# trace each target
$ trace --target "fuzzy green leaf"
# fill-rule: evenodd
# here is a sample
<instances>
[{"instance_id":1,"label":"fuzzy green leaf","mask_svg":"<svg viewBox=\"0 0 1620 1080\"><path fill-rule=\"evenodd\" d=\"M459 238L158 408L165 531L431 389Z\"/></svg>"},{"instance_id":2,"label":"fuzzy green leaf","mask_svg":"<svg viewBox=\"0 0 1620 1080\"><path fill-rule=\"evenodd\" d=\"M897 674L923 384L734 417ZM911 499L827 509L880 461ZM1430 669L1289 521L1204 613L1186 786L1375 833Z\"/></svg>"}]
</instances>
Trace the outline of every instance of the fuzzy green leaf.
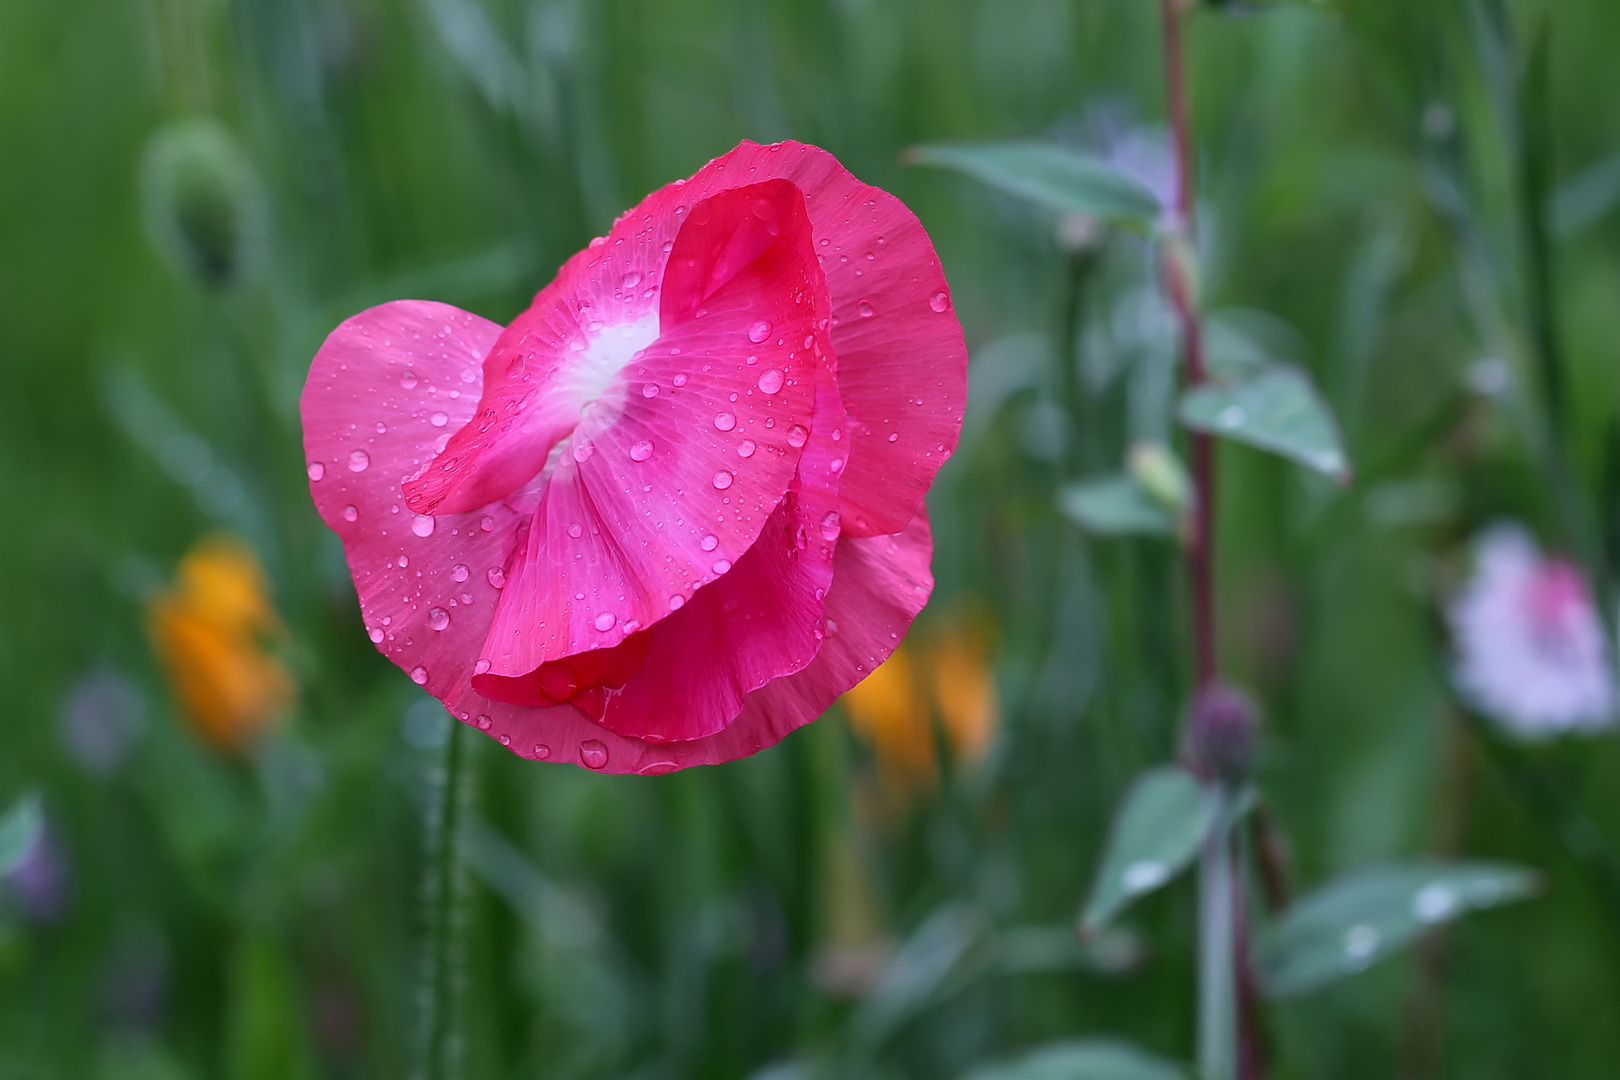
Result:
<instances>
[{"instance_id":1,"label":"fuzzy green leaf","mask_svg":"<svg viewBox=\"0 0 1620 1080\"><path fill-rule=\"evenodd\" d=\"M1175 523L1170 513L1129 475L1120 475L1079 482L1064 487L1058 494L1059 506L1063 513L1082 528L1094 534L1109 536L1140 534L1170 536L1175 534Z\"/></svg>"},{"instance_id":2,"label":"fuzzy green leaf","mask_svg":"<svg viewBox=\"0 0 1620 1080\"><path fill-rule=\"evenodd\" d=\"M1192 388L1182 396L1179 411L1182 423L1193 430L1229 438L1282 456L1341 482L1347 482L1351 474L1335 418L1304 372L1291 366L1277 365L1239 382L1207 384Z\"/></svg>"},{"instance_id":3,"label":"fuzzy green leaf","mask_svg":"<svg viewBox=\"0 0 1620 1080\"><path fill-rule=\"evenodd\" d=\"M1186 770L1166 765L1143 774L1132 785L1119 808L1110 833L1108 845L1083 916L1082 926L1089 934L1101 928L1136 898L1163 886L1194 859L1214 820L1218 805L1204 784Z\"/></svg>"},{"instance_id":4,"label":"fuzzy green leaf","mask_svg":"<svg viewBox=\"0 0 1620 1080\"><path fill-rule=\"evenodd\" d=\"M979 144L933 144L910 148L904 157L908 163L949 169L969 176L989 186L1061 213L1080 213L1147 232L1161 210L1157 198L1137 182L1101 160L1053 144L1036 142L1008 142Z\"/></svg>"}]
</instances>

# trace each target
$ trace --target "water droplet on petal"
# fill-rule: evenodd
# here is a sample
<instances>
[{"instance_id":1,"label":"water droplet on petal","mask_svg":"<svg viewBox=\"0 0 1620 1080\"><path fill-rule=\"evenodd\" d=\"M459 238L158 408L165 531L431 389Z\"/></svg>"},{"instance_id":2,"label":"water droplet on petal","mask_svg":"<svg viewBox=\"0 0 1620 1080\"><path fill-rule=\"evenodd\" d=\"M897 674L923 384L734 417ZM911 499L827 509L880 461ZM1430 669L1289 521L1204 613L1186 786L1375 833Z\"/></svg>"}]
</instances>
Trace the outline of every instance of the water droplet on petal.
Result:
<instances>
[{"instance_id":1,"label":"water droplet on petal","mask_svg":"<svg viewBox=\"0 0 1620 1080\"><path fill-rule=\"evenodd\" d=\"M447 628L450 622L450 617L447 611L442 608L434 607L429 614L429 622L430 628L436 631L442 631Z\"/></svg>"},{"instance_id":2,"label":"water droplet on petal","mask_svg":"<svg viewBox=\"0 0 1620 1080\"><path fill-rule=\"evenodd\" d=\"M721 431L729 431L734 429L736 425L736 419L734 415L728 412L721 412L715 416L713 423L715 427Z\"/></svg>"},{"instance_id":3,"label":"water droplet on petal","mask_svg":"<svg viewBox=\"0 0 1620 1080\"><path fill-rule=\"evenodd\" d=\"M572 456L576 462L581 463L588 461L594 452L594 447L591 443L584 441L578 441L572 447Z\"/></svg>"},{"instance_id":4,"label":"water droplet on petal","mask_svg":"<svg viewBox=\"0 0 1620 1080\"><path fill-rule=\"evenodd\" d=\"M638 774L644 776L659 776L675 771L679 766L673 761L657 761L641 766L638 770Z\"/></svg>"},{"instance_id":5,"label":"water droplet on petal","mask_svg":"<svg viewBox=\"0 0 1620 1080\"><path fill-rule=\"evenodd\" d=\"M411 678L417 685L425 685L429 677L427 669L422 666L418 666L409 673Z\"/></svg>"},{"instance_id":6,"label":"water droplet on petal","mask_svg":"<svg viewBox=\"0 0 1620 1080\"><path fill-rule=\"evenodd\" d=\"M343 511L343 516L346 521L353 522L357 520L358 516L358 510L356 506L352 505L347 505Z\"/></svg>"},{"instance_id":7,"label":"water droplet on petal","mask_svg":"<svg viewBox=\"0 0 1620 1080\"><path fill-rule=\"evenodd\" d=\"M608 749L601 741L592 739L581 743L579 749L582 763L587 767L593 770L599 770L605 767L608 761Z\"/></svg>"},{"instance_id":8,"label":"water droplet on petal","mask_svg":"<svg viewBox=\"0 0 1620 1080\"><path fill-rule=\"evenodd\" d=\"M495 520L493 516L485 515L480 522L481 531L488 532L492 531L495 525Z\"/></svg>"},{"instance_id":9,"label":"water droplet on petal","mask_svg":"<svg viewBox=\"0 0 1620 1080\"><path fill-rule=\"evenodd\" d=\"M623 276L620 283L621 288L627 290L635 288L642 281L642 276L640 272L632 270Z\"/></svg>"},{"instance_id":10,"label":"water droplet on petal","mask_svg":"<svg viewBox=\"0 0 1620 1080\"><path fill-rule=\"evenodd\" d=\"M705 551L713 551L718 545L718 538L711 534L703 537L700 542L701 549Z\"/></svg>"},{"instance_id":11,"label":"water droplet on petal","mask_svg":"<svg viewBox=\"0 0 1620 1080\"><path fill-rule=\"evenodd\" d=\"M890 433L887 439L888 442L893 443L897 441L899 437L897 432L895 433Z\"/></svg>"},{"instance_id":12,"label":"water droplet on petal","mask_svg":"<svg viewBox=\"0 0 1620 1080\"><path fill-rule=\"evenodd\" d=\"M739 456L746 459L752 456L756 450L756 445L754 441L750 439L745 439L737 446L737 452Z\"/></svg>"},{"instance_id":13,"label":"water droplet on petal","mask_svg":"<svg viewBox=\"0 0 1620 1080\"><path fill-rule=\"evenodd\" d=\"M453 581L458 583L466 581L470 575L470 571L468 566L464 564L457 564L453 567L451 576Z\"/></svg>"},{"instance_id":14,"label":"water droplet on petal","mask_svg":"<svg viewBox=\"0 0 1620 1080\"><path fill-rule=\"evenodd\" d=\"M732 565L728 560L722 559L716 561L712 566L713 572L718 575L722 575L726 573L731 569Z\"/></svg>"},{"instance_id":15,"label":"water droplet on petal","mask_svg":"<svg viewBox=\"0 0 1620 1080\"><path fill-rule=\"evenodd\" d=\"M369 467L370 461L368 453L362 449L355 449L348 457L348 467L351 472L358 473L365 471Z\"/></svg>"},{"instance_id":16,"label":"water droplet on petal","mask_svg":"<svg viewBox=\"0 0 1620 1080\"><path fill-rule=\"evenodd\" d=\"M506 583L507 579L506 574L503 568L498 566L489 568L486 576L491 586L497 589L502 589Z\"/></svg>"},{"instance_id":17,"label":"water droplet on petal","mask_svg":"<svg viewBox=\"0 0 1620 1080\"><path fill-rule=\"evenodd\" d=\"M835 511L828 513L821 521L821 531L824 539L831 541L839 537L841 529L840 514Z\"/></svg>"},{"instance_id":18,"label":"water droplet on petal","mask_svg":"<svg viewBox=\"0 0 1620 1080\"><path fill-rule=\"evenodd\" d=\"M368 630L368 636L374 644L379 644L384 640L385 632L379 627L374 627Z\"/></svg>"},{"instance_id":19,"label":"water droplet on petal","mask_svg":"<svg viewBox=\"0 0 1620 1080\"><path fill-rule=\"evenodd\" d=\"M408 556L402 555L398 558L397 563L400 568L407 568L409 564Z\"/></svg>"},{"instance_id":20,"label":"water droplet on petal","mask_svg":"<svg viewBox=\"0 0 1620 1080\"><path fill-rule=\"evenodd\" d=\"M325 472L325 467L323 462L309 462L307 469L308 478L313 482L317 482L323 479Z\"/></svg>"},{"instance_id":21,"label":"water droplet on petal","mask_svg":"<svg viewBox=\"0 0 1620 1080\"><path fill-rule=\"evenodd\" d=\"M577 522L570 525L567 530L568 535L572 538L577 539L581 537L583 533L582 526Z\"/></svg>"},{"instance_id":22,"label":"water droplet on petal","mask_svg":"<svg viewBox=\"0 0 1620 1080\"><path fill-rule=\"evenodd\" d=\"M685 605L685 597L681 595L677 594L671 596L669 600L669 611L676 611Z\"/></svg>"},{"instance_id":23,"label":"water droplet on petal","mask_svg":"<svg viewBox=\"0 0 1620 1080\"><path fill-rule=\"evenodd\" d=\"M492 725L492 721L491 717L485 714L479 714L475 722L480 730L488 730Z\"/></svg>"},{"instance_id":24,"label":"water droplet on petal","mask_svg":"<svg viewBox=\"0 0 1620 1080\"><path fill-rule=\"evenodd\" d=\"M751 342L756 344L764 342L771 332L772 325L769 321L761 320L751 324L748 330L748 337Z\"/></svg>"},{"instance_id":25,"label":"water droplet on petal","mask_svg":"<svg viewBox=\"0 0 1620 1080\"><path fill-rule=\"evenodd\" d=\"M408 391L414 389L418 384L418 376L411 370L407 370L401 375L400 382L402 388Z\"/></svg>"},{"instance_id":26,"label":"water droplet on petal","mask_svg":"<svg viewBox=\"0 0 1620 1080\"><path fill-rule=\"evenodd\" d=\"M780 391L784 383L783 373L777 369L769 369L760 376L757 384L760 391L767 395L772 395Z\"/></svg>"},{"instance_id":27,"label":"water droplet on petal","mask_svg":"<svg viewBox=\"0 0 1620 1080\"><path fill-rule=\"evenodd\" d=\"M598 631L602 632L606 632L612 629L617 620L614 614L610 612L602 612L595 617L593 624Z\"/></svg>"},{"instance_id":28,"label":"water droplet on petal","mask_svg":"<svg viewBox=\"0 0 1620 1080\"><path fill-rule=\"evenodd\" d=\"M945 292L941 291L934 294L930 299L929 303L932 310L936 312L945 312L949 306L949 297Z\"/></svg>"},{"instance_id":29,"label":"water droplet on petal","mask_svg":"<svg viewBox=\"0 0 1620 1080\"><path fill-rule=\"evenodd\" d=\"M504 746L510 746L511 742L511 735L503 733L499 737L500 743Z\"/></svg>"},{"instance_id":30,"label":"water droplet on petal","mask_svg":"<svg viewBox=\"0 0 1620 1080\"><path fill-rule=\"evenodd\" d=\"M685 386L688 381L688 376L684 373L677 373L672 379L672 384L677 388Z\"/></svg>"},{"instance_id":31,"label":"water droplet on petal","mask_svg":"<svg viewBox=\"0 0 1620 1080\"><path fill-rule=\"evenodd\" d=\"M433 516L417 514L412 523L412 531L416 536L425 538L432 535L435 529L436 520Z\"/></svg>"},{"instance_id":32,"label":"water droplet on petal","mask_svg":"<svg viewBox=\"0 0 1620 1080\"><path fill-rule=\"evenodd\" d=\"M429 418L430 424L435 427L443 427L447 424L448 418L444 412L434 412Z\"/></svg>"},{"instance_id":33,"label":"water droplet on petal","mask_svg":"<svg viewBox=\"0 0 1620 1080\"><path fill-rule=\"evenodd\" d=\"M863 300L859 302L857 310L860 317L865 318L871 317L875 314L875 310L869 301Z\"/></svg>"},{"instance_id":34,"label":"water droplet on petal","mask_svg":"<svg viewBox=\"0 0 1620 1080\"><path fill-rule=\"evenodd\" d=\"M721 470L715 473L712 481L713 485L716 489L723 490L728 489L733 484L733 476L729 471Z\"/></svg>"},{"instance_id":35,"label":"water droplet on petal","mask_svg":"<svg viewBox=\"0 0 1620 1080\"><path fill-rule=\"evenodd\" d=\"M653 444L647 440L640 440L631 446L629 454L632 460L639 462L648 460L653 455Z\"/></svg>"},{"instance_id":36,"label":"water droplet on petal","mask_svg":"<svg viewBox=\"0 0 1620 1080\"><path fill-rule=\"evenodd\" d=\"M648 383L644 385L642 392L644 397L649 399L657 396L659 392L659 386L655 383Z\"/></svg>"},{"instance_id":37,"label":"water droplet on petal","mask_svg":"<svg viewBox=\"0 0 1620 1080\"><path fill-rule=\"evenodd\" d=\"M808 438L808 432L806 428L801 425L796 424L791 427L787 433L787 440L790 445L796 448L804 446Z\"/></svg>"},{"instance_id":38,"label":"water droplet on petal","mask_svg":"<svg viewBox=\"0 0 1620 1080\"><path fill-rule=\"evenodd\" d=\"M481 675L489 671L491 667L491 662L486 659L479 659L475 665L474 675Z\"/></svg>"},{"instance_id":39,"label":"water droplet on petal","mask_svg":"<svg viewBox=\"0 0 1620 1080\"><path fill-rule=\"evenodd\" d=\"M549 758L551 754L551 750L548 745L541 743L537 743L533 747L535 759L544 760Z\"/></svg>"}]
</instances>

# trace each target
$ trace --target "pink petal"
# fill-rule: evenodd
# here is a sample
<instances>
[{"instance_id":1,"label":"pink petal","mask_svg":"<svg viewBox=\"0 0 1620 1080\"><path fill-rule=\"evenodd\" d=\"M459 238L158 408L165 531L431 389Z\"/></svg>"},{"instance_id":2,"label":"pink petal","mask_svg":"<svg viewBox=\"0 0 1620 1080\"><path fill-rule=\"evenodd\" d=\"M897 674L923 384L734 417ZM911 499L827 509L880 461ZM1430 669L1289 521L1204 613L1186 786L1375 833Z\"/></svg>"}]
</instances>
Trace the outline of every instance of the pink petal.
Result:
<instances>
[{"instance_id":1,"label":"pink petal","mask_svg":"<svg viewBox=\"0 0 1620 1080\"><path fill-rule=\"evenodd\" d=\"M867 536L901 531L915 514L935 473L957 446L966 391L967 350L938 258L922 225L898 198L854 179L826 150L792 141L765 146L746 141L731 152L713 160L688 181L653 192L633 214L658 216L717 190L776 177L791 181L804 192L833 307L832 344L838 356L840 392L852 423L846 478L841 487L841 511L848 536Z\"/></svg>"},{"instance_id":2,"label":"pink petal","mask_svg":"<svg viewBox=\"0 0 1620 1080\"><path fill-rule=\"evenodd\" d=\"M479 686L486 695L503 696L501 680L528 676L549 661L613 646L670 614L698 590L726 574L753 545L793 480L813 410L817 355L832 355L826 337L826 294L814 259L802 195L788 183L729 190L693 206L690 221L675 240L670 263L704 270L699 280L667 291L662 335L621 370L583 418L549 478L480 657L488 675ZM725 263L767 210L774 231L745 264ZM774 329L763 339L754 328L763 320ZM755 445L747 458L737 453L744 439Z\"/></svg>"},{"instance_id":3,"label":"pink petal","mask_svg":"<svg viewBox=\"0 0 1620 1080\"><path fill-rule=\"evenodd\" d=\"M406 506L400 483L419 469L437 440L471 417L479 399L482 360L501 332L500 326L451 306L427 301L396 301L357 314L334 330L316 354L301 402L312 496L323 519L342 539L370 637L382 652L436 696L445 697L456 686L465 686L495 613L501 572L515 544L519 515L501 503L476 513L428 517L416 515Z\"/></svg>"},{"instance_id":4,"label":"pink petal","mask_svg":"<svg viewBox=\"0 0 1620 1080\"><path fill-rule=\"evenodd\" d=\"M539 760L565 761L606 772L654 775L696 765L720 763L755 753L821 715L837 696L861 680L893 652L931 593L933 582L929 569L933 546L925 512L919 513L903 532L893 536L839 539L833 560L834 579L825 601L826 637L815 659L799 673L779 678L748 695L742 713L719 734L691 741L658 743L619 735L595 723L571 705L533 708L488 701L464 686L445 701L452 714L489 732L518 755Z\"/></svg>"}]
</instances>

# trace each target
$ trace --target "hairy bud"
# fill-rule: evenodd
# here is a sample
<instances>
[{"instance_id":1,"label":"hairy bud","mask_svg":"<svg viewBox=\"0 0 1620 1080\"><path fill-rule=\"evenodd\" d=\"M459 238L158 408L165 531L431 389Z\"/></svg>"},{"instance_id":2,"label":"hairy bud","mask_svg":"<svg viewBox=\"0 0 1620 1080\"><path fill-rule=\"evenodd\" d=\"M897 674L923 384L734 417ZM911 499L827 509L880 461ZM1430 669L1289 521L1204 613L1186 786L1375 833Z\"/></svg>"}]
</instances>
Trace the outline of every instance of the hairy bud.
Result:
<instances>
[{"instance_id":1,"label":"hairy bud","mask_svg":"<svg viewBox=\"0 0 1620 1080\"><path fill-rule=\"evenodd\" d=\"M1252 771L1259 744L1259 713L1253 701L1244 693L1224 684L1217 683L1201 689L1192 702L1185 742L1185 751L1192 765L1200 772L1230 787L1237 787L1245 783Z\"/></svg>"},{"instance_id":2,"label":"hairy bud","mask_svg":"<svg viewBox=\"0 0 1620 1080\"><path fill-rule=\"evenodd\" d=\"M229 289L247 278L262 259L268 232L266 202L257 173L231 134L215 121L190 120L160 129L149 141L141 167L141 191L145 221L151 240L167 262L208 289Z\"/></svg>"}]
</instances>

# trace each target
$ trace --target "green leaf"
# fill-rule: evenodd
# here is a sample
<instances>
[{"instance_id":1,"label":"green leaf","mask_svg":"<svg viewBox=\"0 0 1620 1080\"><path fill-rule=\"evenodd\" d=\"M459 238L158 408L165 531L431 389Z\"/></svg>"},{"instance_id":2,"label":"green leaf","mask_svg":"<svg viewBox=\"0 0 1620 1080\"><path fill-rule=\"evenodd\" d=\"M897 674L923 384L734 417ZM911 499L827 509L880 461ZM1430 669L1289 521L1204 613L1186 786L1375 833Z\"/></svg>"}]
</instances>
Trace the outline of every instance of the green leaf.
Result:
<instances>
[{"instance_id":1,"label":"green leaf","mask_svg":"<svg viewBox=\"0 0 1620 1080\"><path fill-rule=\"evenodd\" d=\"M1082 927L1088 934L1097 931L1136 898L1163 886L1192 860L1206 836L1218 809L1217 801L1198 778L1180 767L1162 766L1145 773L1135 781L1124 798L1111 829L1107 849L1083 915Z\"/></svg>"},{"instance_id":2,"label":"green leaf","mask_svg":"<svg viewBox=\"0 0 1620 1080\"><path fill-rule=\"evenodd\" d=\"M907 151L904 160L910 164L935 166L963 173L987 185L1061 213L1081 213L1147 232L1161 210L1156 197L1122 172L1093 157L1052 144L1036 142L1009 142L978 144L936 144L914 147Z\"/></svg>"},{"instance_id":3,"label":"green leaf","mask_svg":"<svg viewBox=\"0 0 1620 1080\"><path fill-rule=\"evenodd\" d=\"M1175 523L1170 513L1129 475L1122 474L1067 485L1058 494L1059 507L1063 513L1082 528L1095 534L1108 536L1139 534L1172 536L1176 533Z\"/></svg>"},{"instance_id":4,"label":"green leaf","mask_svg":"<svg viewBox=\"0 0 1620 1080\"><path fill-rule=\"evenodd\" d=\"M33 848L43 827L43 814L37 794L30 793L21 797L0 821L0 876L5 876L17 867Z\"/></svg>"},{"instance_id":5,"label":"green leaf","mask_svg":"<svg viewBox=\"0 0 1620 1080\"><path fill-rule=\"evenodd\" d=\"M1304 372L1292 366L1278 365L1242 381L1226 384L1207 384L1192 388L1182 396L1179 411L1182 422L1192 430L1222 436L1278 454L1341 482L1348 482L1351 472L1333 415Z\"/></svg>"},{"instance_id":6,"label":"green leaf","mask_svg":"<svg viewBox=\"0 0 1620 1080\"><path fill-rule=\"evenodd\" d=\"M854 1025L858 1040L868 1046L875 1046L938 997L975 946L986 940L988 928L979 912L964 904L946 903L931 914L903 944L857 1014Z\"/></svg>"},{"instance_id":7,"label":"green leaf","mask_svg":"<svg viewBox=\"0 0 1620 1080\"><path fill-rule=\"evenodd\" d=\"M1283 997L1306 993L1363 970L1379 960L1400 950L1427 929L1451 921L1467 912L1523 899L1536 891L1536 877L1531 870L1506 864L1474 862L1392 865L1363 871L1337 880L1299 900L1257 941L1256 958L1260 978L1269 996Z\"/></svg>"},{"instance_id":8,"label":"green leaf","mask_svg":"<svg viewBox=\"0 0 1620 1080\"><path fill-rule=\"evenodd\" d=\"M1086 1039L1052 1043L1010 1060L981 1067L968 1074L966 1080L1185 1080L1186 1072L1180 1065L1150 1054L1122 1041L1107 1039Z\"/></svg>"}]
</instances>

